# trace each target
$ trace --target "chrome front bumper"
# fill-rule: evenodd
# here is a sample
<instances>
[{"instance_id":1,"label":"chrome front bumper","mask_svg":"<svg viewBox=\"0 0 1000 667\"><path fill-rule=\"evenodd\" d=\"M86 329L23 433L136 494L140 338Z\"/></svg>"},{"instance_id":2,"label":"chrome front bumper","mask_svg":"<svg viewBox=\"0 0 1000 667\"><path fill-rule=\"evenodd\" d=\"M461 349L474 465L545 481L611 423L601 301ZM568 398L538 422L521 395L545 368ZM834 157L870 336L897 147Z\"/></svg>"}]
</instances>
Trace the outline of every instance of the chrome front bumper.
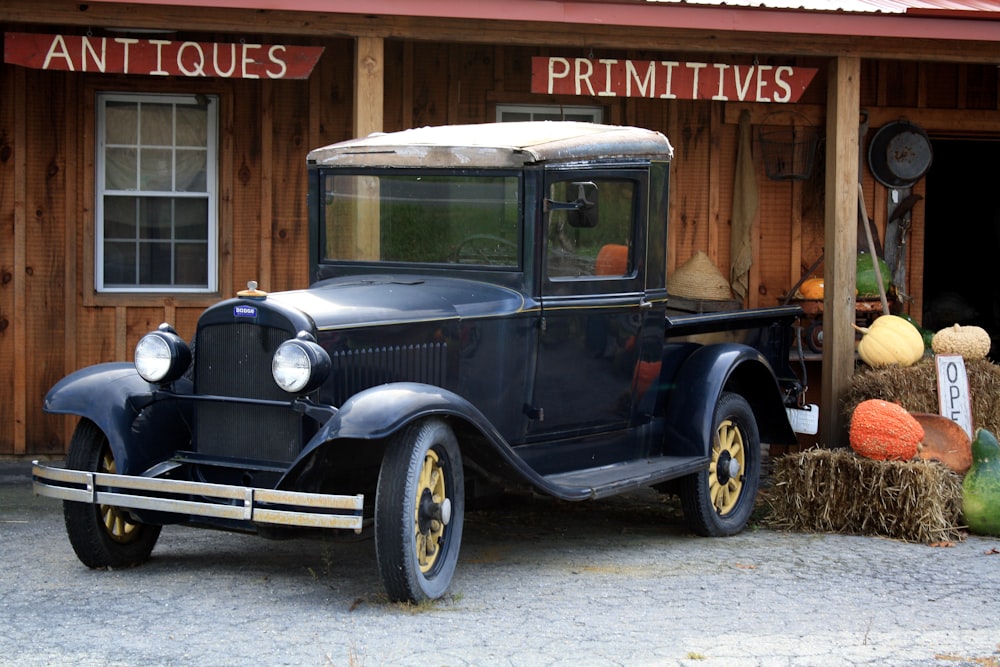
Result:
<instances>
[{"instance_id":1,"label":"chrome front bumper","mask_svg":"<svg viewBox=\"0 0 1000 667\"><path fill-rule=\"evenodd\" d=\"M191 516L228 519L253 523L353 530L359 534L362 529L363 495L348 496L276 490L177 480L89 472L46 466L33 461L33 493L43 496L84 503L115 506L119 508L155 511Z\"/></svg>"}]
</instances>

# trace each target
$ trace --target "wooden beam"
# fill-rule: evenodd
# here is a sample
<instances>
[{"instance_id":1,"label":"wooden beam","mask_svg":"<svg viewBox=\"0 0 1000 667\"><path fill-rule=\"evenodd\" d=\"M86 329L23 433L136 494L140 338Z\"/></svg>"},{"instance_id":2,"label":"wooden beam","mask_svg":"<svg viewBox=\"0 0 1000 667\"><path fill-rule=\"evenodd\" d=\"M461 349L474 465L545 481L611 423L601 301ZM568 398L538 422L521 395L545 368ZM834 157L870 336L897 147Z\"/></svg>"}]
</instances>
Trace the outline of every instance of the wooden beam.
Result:
<instances>
[{"instance_id":1,"label":"wooden beam","mask_svg":"<svg viewBox=\"0 0 1000 667\"><path fill-rule=\"evenodd\" d=\"M67 25L98 31L111 28L152 29L216 33L235 32L242 34L320 36L325 38L388 37L421 41L565 47L577 51L582 43L592 48L661 51L667 43L671 52L744 54L750 56L775 53L807 56L836 57L849 52L853 57L872 59L886 58L917 61L1000 63L1000 42L953 39L911 38L805 34L671 28L561 22L467 19L202 7L193 4L159 5L80 3L75 0L5 0L0 5L0 22L40 25Z\"/></svg>"},{"instance_id":2,"label":"wooden beam","mask_svg":"<svg viewBox=\"0 0 1000 667\"><path fill-rule=\"evenodd\" d=\"M841 57L831 61L828 74L826 157L825 252L824 271L825 290L823 324L823 364L822 391L824 410L821 416L821 446L834 447L846 444L845 430L841 423L839 405L848 388L855 364L854 334L857 236L858 204L858 179L860 88L860 59L856 57Z\"/></svg>"},{"instance_id":3,"label":"wooden beam","mask_svg":"<svg viewBox=\"0 0 1000 667\"><path fill-rule=\"evenodd\" d=\"M27 399L27 360L25 355L27 331L26 270L27 256L27 181L28 165L27 134L28 94L24 69L17 67L13 71L15 96L12 102L15 106L14 119L14 146L13 241L14 245L13 288L13 313L9 319L13 321L13 348L16 352L13 367L13 451L15 455L24 454L26 449Z\"/></svg>"},{"instance_id":4,"label":"wooden beam","mask_svg":"<svg viewBox=\"0 0 1000 667\"><path fill-rule=\"evenodd\" d=\"M358 37L355 41L354 121L354 136L363 137L375 132L383 132L384 120L383 98L384 94L384 40L379 37Z\"/></svg>"}]
</instances>

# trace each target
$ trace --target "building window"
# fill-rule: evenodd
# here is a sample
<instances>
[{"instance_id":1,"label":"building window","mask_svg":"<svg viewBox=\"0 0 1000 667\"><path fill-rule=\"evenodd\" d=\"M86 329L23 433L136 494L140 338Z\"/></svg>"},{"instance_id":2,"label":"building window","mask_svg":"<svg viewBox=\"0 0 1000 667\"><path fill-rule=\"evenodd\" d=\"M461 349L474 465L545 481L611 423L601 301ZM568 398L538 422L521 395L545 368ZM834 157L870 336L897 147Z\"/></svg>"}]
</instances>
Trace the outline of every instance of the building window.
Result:
<instances>
[{"instance_id":1,"label":"building window","mask_svg":"<svg viewBox=\"0 0 1000 667\"><path fill-rule=\"evenodd\" d=\"M97 123L96 288L98 292L213 292L217 290L217 97L210 96L98 94Z\"/></svg>"},{"instance_id":2,"label":"building window","mask_svg":"<svg viewBox=\"0 0 1000 667\"><path fill-rule=\"evenodd\" d=\"M497 122L535 121L542 120L554 120L577 121L599 123L603 122L602 107L555 105L527 105L499 104L497 108Z\"/></svg>"}]
</instances>

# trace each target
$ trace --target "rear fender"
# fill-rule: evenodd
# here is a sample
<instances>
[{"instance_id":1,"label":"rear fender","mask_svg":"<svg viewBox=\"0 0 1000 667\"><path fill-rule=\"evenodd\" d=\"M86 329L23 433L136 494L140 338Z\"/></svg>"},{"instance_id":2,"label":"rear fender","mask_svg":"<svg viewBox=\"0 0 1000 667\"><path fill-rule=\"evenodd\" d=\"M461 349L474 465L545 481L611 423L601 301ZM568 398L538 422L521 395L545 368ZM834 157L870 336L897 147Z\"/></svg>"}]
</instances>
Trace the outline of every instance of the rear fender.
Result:
<instances>
[{"instance_id":1,"label":"rear fender","mask_svg":"<svg viewBox=\"0 0 1000 667\"><path fill-rule=\"evenodd\" d=\"M722 391L731 391L742 395L749 403L755 415L762 442L789 444L795 443L796 439L788 420L781 397L780 388L766 359L755 349L744 345L727 343L700 347L687 358L679 370L666 410L666 442L670 454L685 456L708 456L713 435L715 407Z\"/></svg>"},{"instance_id":2,"label":"rear fender","mask_svg":"<svg viewBox=\"0 0 1000 667\"><path fill-rule=\"evenodd\" d=\"M132 363L116 362L95 365L73 372L62 379L51 388L44 399L43 408L46 413L76 415L94 422L107 437L120 474L137 475L189 443L190 435L187 425L191 423L190 415L184 413L179 401L161 402L142 407L150 403L153 387L139 376Z\"/></svg>"}]
</instances>

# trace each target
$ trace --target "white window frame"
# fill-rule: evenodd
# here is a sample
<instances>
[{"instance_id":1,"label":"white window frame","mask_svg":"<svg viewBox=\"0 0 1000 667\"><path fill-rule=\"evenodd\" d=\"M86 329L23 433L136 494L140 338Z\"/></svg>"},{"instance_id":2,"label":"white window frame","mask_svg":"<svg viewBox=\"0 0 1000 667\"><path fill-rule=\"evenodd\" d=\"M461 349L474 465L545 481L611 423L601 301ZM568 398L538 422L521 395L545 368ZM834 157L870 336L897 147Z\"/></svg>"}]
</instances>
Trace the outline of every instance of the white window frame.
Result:
<instances>
[{"instance_id":1,"label":"white window frame","mask_svg":"<svg viewBox=\"0 0 1000 667\"><path fill-rule=\"evenodd\" d=\"M98 92L96 103L96 121L97 125L95 191L95 264L94 269L95 291L99 293L145 293L149 294L162 293L214 293L218 291L219 279L218 234L218 215L219 201L218 188L219 98L214 95L178 95L174 94ZM104 199L106 194L118 194L134 196L157 196L175 199L188 197L207 199L207 242L206 246L207 284L202 286L166 285L105 286L104 274L105 231L104 226ZM106 190L106 135L105 131L106 115L106 103L116 101L163 104L191 104L208 105L207 127L206 190L202 192L123 190ZM141 136L136 146L142 146ZM170 148L178 148L175 142Z\"/></svg>"},{"instance_id":2,"label":"white window frame","mask_svg":"<svg viewBox=\"0 0 1000 667\"><path fill-rule=\"evenodd\" d=\"M508 114L529 114L529 120L538 120L540 116L551 116L555 115L562 119L569 115L586 117L576 120L586 120L586 122L603 123L603 108L599 106L571 105L557 105L549 104L545 105L525 104L496 104L496 122L507 122L504 116Z\"/></svg>"}]
</instances>

